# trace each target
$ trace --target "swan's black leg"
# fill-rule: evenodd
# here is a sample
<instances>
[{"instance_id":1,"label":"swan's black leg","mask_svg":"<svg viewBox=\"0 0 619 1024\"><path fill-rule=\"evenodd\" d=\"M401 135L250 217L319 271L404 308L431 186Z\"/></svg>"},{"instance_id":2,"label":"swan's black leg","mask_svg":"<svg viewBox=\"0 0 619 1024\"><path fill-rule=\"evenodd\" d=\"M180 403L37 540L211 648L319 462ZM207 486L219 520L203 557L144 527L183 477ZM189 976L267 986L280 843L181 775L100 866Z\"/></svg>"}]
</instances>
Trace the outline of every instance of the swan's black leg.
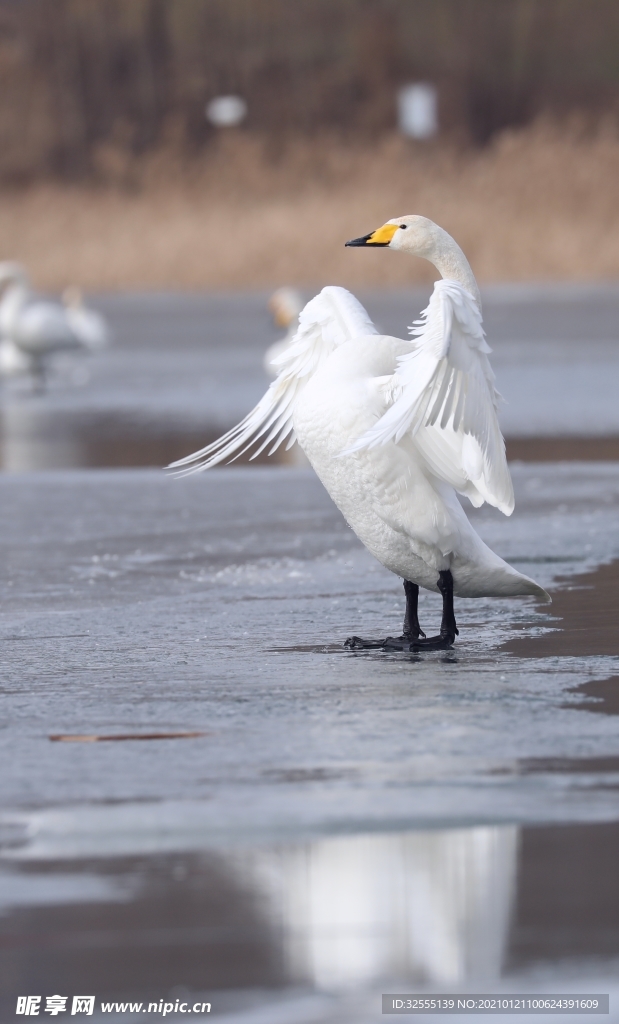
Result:
<instances>
[{"instance_id":1,"label":"swan's black leg","mask_svg":"<svg viewBox=\"0 0 619 1024\"><path fill-rule=\"evenodd\" d=\"M426 637L420 627L418 619L418 601L419 589L418 585L408 581L404 581L404 588L406 599L406 607L404 619L402 637L388 637L383 640L373 641L354 636L348 638L344 645L350 649L390 649L401 650L408 649L409 645L420 637Z\"/></svg>"},{"instance_id":2,"label":"swan's black leg","mask_svg":"<svg viewBox=\"0 0 619 1024\"><path fill-rule=\"evenodd\" d=\"M437 584L443 598L443 608L440 632L437 636L416 640L410 647L414 650L437 650L448 649L453 645L455 638L459 633L456 623L453 602L453 578L450 570L440 571Z\"/></svg>"},{"instance_id":3,"label":"swan's black leg","mask_svg":"<svg viewBox=\"0 0 619 1024\"><path fill-rule=\"evenodd\" d=\"M383 642L382 647L388 649L404 650L408 649L409 645L421 638L425 638L425 634L421 629L418 618L418 605L419 589L418 585L408 581L404 581L404 589L406 597L406 606L403 627L403 634L399 637L389 637Z\"/></svg>"},{"instance_id":4,"label":"swan's black leg","mask_svg":"<svg viewBox=\"0 0 619 1024\"><path fill-rule=\"evenodd\" d=\"M415 639L426 636L421 629L418 618L418 609L419 587L418 585L405 580L403 584L406 598L406 606L403 627L403 636Z\"/></svg>"}]
</instances>

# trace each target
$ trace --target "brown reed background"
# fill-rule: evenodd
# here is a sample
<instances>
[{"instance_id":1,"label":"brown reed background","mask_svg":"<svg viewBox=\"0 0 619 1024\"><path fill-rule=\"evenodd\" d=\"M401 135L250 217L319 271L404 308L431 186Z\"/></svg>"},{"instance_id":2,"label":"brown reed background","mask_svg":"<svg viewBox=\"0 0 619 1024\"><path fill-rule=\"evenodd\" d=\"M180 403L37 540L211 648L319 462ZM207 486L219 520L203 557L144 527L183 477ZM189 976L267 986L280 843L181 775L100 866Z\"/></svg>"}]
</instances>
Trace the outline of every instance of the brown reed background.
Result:
<instances>
[{"instance_id":1,"label":"brown reed background","mask_svg":"<svg viewBox=\"0 0 619 1024\"><path fill-rule=\"evenodd\" d=\"M209 144L212 133L203 115L206 100L221 93L238 92L250 101L247 128L276 142L285 137L334 131L343 136L373 136L394 129L396 86L412 79L429 79L439 86L443 127L463 140L483 145L499 130L527 123L543 112L615 110L619 94L619 5L616 0L11 0L0 3L0 176L6 181L21 181L48 174L72 178L98 173L97 149L107 142L138 155L167 141L191 153Z\"/></svg>"},{"instance_id":2,"label":"brown reed background","mask_svg":"<svg viewBox=\"0 0 619 1024\"><path fill-rule=\"evenodd\" d=\"M426 213L457 234L483 278L619 277L619 3L615 0L0 0L0 256L24 260L40 285L57 288L72 279L88 287L247 287L290 282L319 283L328 274L346 284L397 284L424 269L371 255L363 261L340 250L342 239L406 211ZM395 129L397 87L411 80L431 80L439 89L441 136L420 145L398 139ZM246 97L250 114L240 130L217 132L205 121L204 106L215 95L233 92Z\"/></svg>"}]
</instances>

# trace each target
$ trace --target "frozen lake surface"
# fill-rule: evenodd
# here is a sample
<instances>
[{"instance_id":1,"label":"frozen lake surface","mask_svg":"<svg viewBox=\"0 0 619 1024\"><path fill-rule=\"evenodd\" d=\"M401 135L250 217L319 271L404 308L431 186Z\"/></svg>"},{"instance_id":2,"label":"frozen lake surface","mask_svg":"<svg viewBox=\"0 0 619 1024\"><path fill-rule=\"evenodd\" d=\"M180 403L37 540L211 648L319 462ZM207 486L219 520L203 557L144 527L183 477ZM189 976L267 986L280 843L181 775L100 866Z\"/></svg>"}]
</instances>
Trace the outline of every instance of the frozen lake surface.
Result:
<instances>
[{"instance_id":1,"label":"frozen lake surface","mask_svg":"<svg viewBox=\"0 0 619 1024\"><path fill-rule=\"evenodd\" d=\"M611 625L611 649L575 658L571 639L565 640L552 610L525 599L457 601L461 639L452 653L421 656L347 653L342 643L350 633L396 633L403 613L402 585L361 547L310 470L223 470L178 481L156 472L82 472L1 478L4 561L3 631L5 708L16 699L12 727L4 733L5 754L20 770L5 784L4 805L108 803L90 811L94 818L128 818L131 834L142 820L147 838L152 799L170 801L170 842L185 828L251 838L425 822L439 824L479 820L604 820L616 806L616 792L566 778L532 779L517 768L523 758L592 756L619 752L613 717L583 713L569 687L619 673L619 637ZM619 556L619 466L595 465L516 467L517 511L510 521L493 510L472 513L480 532L497 551L545 585ZM51 745L47 734L155 730L205 730L207 737L165 747ZM440 597L422 592L420 622L434 629L440 620ZM55 814L44 809L36 835L53 845ZM538 637L543 657L531 657L532 641L519 640L523 633ZM157 806L157 841L160 845L164 808ZM177 801L198 802L187 815ZM126 801L146 802L141 809L126 810ZM592 603L585 588L581 604Z\"/></svg>"},{"instance_id":2,"label":"frozen lake surface","mask_svg":"<svg viewBox=\"0 0 619 1024\"><path fill-rule=\"evenodd\" d=\"M461 638L452 652L421 655L346 652L342 642L350 633L396 632L403 612L402 585L363 551L311 472L287 468L227 469L178 481L149 470L10 474L1 477L3 702L0 906L7 1016L15 993L96 991L98 998L213 998L213 1013L232 1024L380 1021L380 991L449 990L614 991L619 952L619 731L619 631L619 464L514 465L517 510L509 521L493 510L471 511L476 527L495 550L557 594L554 606L537 606L529 599L456 601ZM59 743L50 736L136 736L199 732L194 738ZM420 601L421 625L437 627L441 610L434 594ZM104 1019L142 1019L129 1012Z\"/></svg>"}]
</instances>

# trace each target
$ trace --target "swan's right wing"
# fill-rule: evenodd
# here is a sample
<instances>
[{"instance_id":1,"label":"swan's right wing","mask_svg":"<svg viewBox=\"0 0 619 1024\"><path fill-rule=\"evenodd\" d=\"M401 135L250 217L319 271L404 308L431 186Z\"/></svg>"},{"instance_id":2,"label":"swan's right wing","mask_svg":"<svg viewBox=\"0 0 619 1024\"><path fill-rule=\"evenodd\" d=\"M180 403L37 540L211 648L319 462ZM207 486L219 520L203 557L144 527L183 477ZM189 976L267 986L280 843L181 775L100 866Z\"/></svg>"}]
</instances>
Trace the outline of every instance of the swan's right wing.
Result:
<instances>
[{"instance_id":1,"label":"swan's right wing","mask_svg":"<svg viewBox=\"0 0 619 1024\"><path fill-rule=\"evenodd\" d=\"M300 392L319 366L338 346L355 337L378 333L364 308L353 295L344 288L331 286L325 288L303 308L299 316L299 326L295 336L273 363L278 375L256 407L237 425L216 441L196 453L174 463L170 467L186 473L207 469L225 461L233 461L258 444L250 459L255 458L270 445L269 455L273 454L285 440L289 449L295 441L292 420L294 405Z\"/></svg>"},{"instance_id":2,"label":"swan's right wing","mask_svg":"<svg viewBox=\"0 0 619 1024\"><path fill-rule=\"evenodd\" d=\"M373 426L346 451L351 452L409 438L423 457L432 473L469 497L475 506L487 501L509 515L514 507L513 489L505 455L505 447L498 421L496 391L479 309L473 296L456 281L442 280L436 283L429 304L413 333L412 351L399 358L397 371L389 382L386 391L387 410Z\"/></svg>"}]
</instances>

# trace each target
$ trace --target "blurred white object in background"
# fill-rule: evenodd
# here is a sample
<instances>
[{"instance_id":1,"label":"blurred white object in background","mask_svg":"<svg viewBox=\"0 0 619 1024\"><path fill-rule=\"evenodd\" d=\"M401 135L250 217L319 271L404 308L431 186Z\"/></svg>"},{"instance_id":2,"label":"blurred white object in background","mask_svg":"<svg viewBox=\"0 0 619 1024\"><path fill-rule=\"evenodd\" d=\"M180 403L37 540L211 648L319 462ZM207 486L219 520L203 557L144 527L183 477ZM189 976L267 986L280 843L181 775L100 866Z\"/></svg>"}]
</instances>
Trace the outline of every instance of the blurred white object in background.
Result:
<instances>
[{"instance_id":1,"label":"blurred white object in background","mask_svg":"<svg viewBox=\"0 0 619 1024\"><path fill-rule=\"evenodd\" d=\"M242 98L235 95L227 95L217 97L212 100L206 105L205 112L205 116L210 123L217 127L234 127L239 125L245 118L247 114L247 102Z\"/></svg>"},{"instance_id":2,"label":"blurred white object in background","mask_svg":"<svg viewBox=\"0 0 619 1024\"><path fill-rule=\"evenodd\" d=\"M35 296L25 269L16 263L7 261L0 264L0 371L6 376L25 374L30 376L35 390L44 390L48 360L56 353L70 351L93 351L106 345L110 337L102 317L81 305L81 293L70 294L70 307Z\"/></svg>"},{"instance_id":3,"label":"blurred white object in background","mask_svg":"<svg viewBox=\"0 0 619 1024\"><path fill-rule=\"evenodd\" d=\"M399 90L397 99L399 131L406 136L415 139L427 139L436 135L439 129L438 118L438 96L436 87L429 83L414 83L403 87Z\"/></svg>"},{"instance_id":4,"label":"blurred white object in background","mask_svg":"<svg viewBox=\"0 0 619 1024\"><path fill-rule=\"evenodd\" d=\"M285 350L296 335L299 322L299 315L304 305L303 297L297 290L289 287L281 287L274 292L269 300L268 306L276 326L287 329L286 335L268 348L264 356L263 363L265 370L270 377L276 378L280 368L273 363ZM287 452L287 460L290 464L300 467L309 467L309 462L299 445L295 443Z\"/></svg>"},{"instance_id":5,"label":"blurred white object in background","mask_svg":"<svg viewBox=\"0 0 619 1024\"><path fill-rule=\"evenodd\" d=\"M30 357L20 350L10 338L0 338L0 375L7 377L26 375L31 372L31 361Z\"/></svg>"},{"instance_id":6,"label":"blurred white object in background","mask_svg":"<svg viewBox=\"0 0 619 1024\"><path fill-rule=\"evenodd\" d=\"M61 295L65 307L67 320L71 328L83 346L91 351L99 351L107 346L110 341L110 333L107 323L102 315L84 305L82 290L76 286L68 286Z\"/></svg>"},{"instance_id":7,"label":"blurred white object in background","mask_svg":"<svg viewBox=\"0 0 619 1024\"><path fill-rule=\"evenodd\" d=\"M287 330L286 336L269 346L264 357L264 367L269 376L276 378L279 369L271 362L282 353L293 338L297 330L299 314L304 305L303 298L297 290L289 287L283 287L276 290L269 300L268 306L276 326Z\"/></svg>"}]
</instances>

